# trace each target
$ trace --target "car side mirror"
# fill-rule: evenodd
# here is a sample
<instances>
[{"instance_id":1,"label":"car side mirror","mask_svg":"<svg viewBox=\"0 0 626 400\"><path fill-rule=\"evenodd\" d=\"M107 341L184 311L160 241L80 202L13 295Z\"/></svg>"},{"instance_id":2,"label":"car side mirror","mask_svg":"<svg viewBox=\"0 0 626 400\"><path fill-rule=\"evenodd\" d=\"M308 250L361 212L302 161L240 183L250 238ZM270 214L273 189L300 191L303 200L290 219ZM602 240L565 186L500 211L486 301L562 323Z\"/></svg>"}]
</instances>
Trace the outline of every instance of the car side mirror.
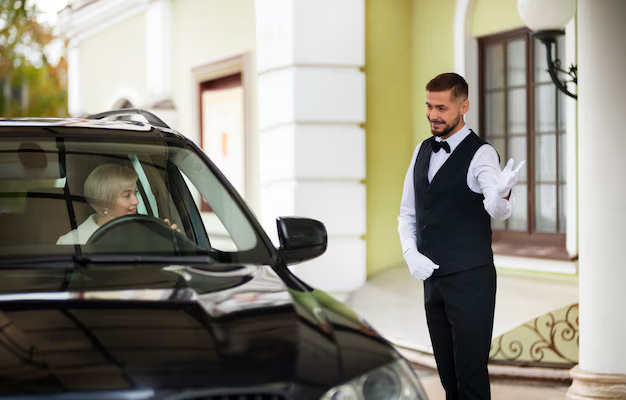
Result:
<instances>
[{"instance_id":1,"label":"car side mirror","mask_svg":"<svg viewBox=\"0 0 626 400\"><path fill-rule=\"evenodd\" d=\"M312 219L295 217L280 217L276 220L280 245L279 251L287 264L292 264L315 258L321 255L326 251L327 245L327 233L324 225L320 222Z\"/></svg>"}]
</instances>

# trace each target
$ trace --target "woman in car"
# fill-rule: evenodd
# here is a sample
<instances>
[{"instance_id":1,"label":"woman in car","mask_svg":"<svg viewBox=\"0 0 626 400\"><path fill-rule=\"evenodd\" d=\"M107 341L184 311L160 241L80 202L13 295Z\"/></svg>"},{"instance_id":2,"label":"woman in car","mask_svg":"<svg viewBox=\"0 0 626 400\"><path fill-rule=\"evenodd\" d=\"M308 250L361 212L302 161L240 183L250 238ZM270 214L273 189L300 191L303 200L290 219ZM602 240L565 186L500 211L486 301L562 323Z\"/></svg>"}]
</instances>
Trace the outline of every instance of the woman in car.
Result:
<instances>
[{"instance_id":1,"label":"woman in car","mask_svg":"<svg viewBox=\"0 0 626 400\"><path fill-rule=\"evenodd\" d=\"M114 164L103 164L94 169L87 178L84 185L84 193L87 200L96 213L91 215L80 225L75 229L59 238L56 244L85 244L97 229L108 221L125 215L136 214L139 202L136 194L137 186L137 174L133 169Z\"/></svg>"}]
</instances>

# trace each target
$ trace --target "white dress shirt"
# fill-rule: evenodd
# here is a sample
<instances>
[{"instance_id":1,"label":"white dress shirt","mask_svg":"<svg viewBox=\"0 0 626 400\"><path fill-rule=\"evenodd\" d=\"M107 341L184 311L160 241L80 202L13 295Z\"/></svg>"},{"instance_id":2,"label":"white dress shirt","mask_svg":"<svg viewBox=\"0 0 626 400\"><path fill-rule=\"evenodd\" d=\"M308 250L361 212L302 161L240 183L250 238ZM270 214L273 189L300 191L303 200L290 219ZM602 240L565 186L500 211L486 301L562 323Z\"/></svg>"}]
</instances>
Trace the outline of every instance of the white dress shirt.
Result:
<instances>
[{"instance_id":1,"label":"white dress shirt","mask_svg":"<svg viewBox=\"0 0 626 400\"><path fill-rule=\"evenodd\" d=\"M499 196L496 189L498 177L501 171L497 151L490 145L483 145L475 153L469 166L467 177L467 185L474 193L482 193L485 198L483 202L485 209L492 218L499 220L505 220L511 215L515 200L513 195L507 200ZM402 246L403 254L410 248L417 248L414 182L414 165L421 146L421 142L415 149L405 178L399 217L398 218L398 229ZM438 152L433 152L430 159L428 174L428 179L430 183L435 175L457 147L471 132L468 126L464 125L462 129L445 140L450 146L450 154L443 149ZM441 141L438 137L434 140Z\"/></svg>"},{"instance_id":2,"label":"white dress shirt","mask_svg":"<svg viewBox=\"0 0 626 400\"><path fill-rule=\"evenodd\" d=\"M56 243L58 245L70 245L77 244L84 245L93 234L99 227L96 222L96 214L92 214L80 225L75 229L64 235L60 236Z\"/></svg>"}]
</instances>

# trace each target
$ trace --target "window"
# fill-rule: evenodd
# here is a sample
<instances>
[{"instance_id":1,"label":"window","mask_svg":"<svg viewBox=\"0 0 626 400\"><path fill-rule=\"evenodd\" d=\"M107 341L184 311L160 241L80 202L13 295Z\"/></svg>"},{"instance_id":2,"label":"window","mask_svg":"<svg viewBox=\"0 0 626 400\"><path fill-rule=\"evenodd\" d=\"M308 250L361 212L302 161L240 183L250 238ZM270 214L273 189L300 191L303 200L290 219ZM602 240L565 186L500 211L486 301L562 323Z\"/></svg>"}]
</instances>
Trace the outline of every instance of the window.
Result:
<instances>
[{"instance_id":1,"label":"window","mask_svg":"<svg viewBox=\"0 0 626 400\"><path fill-rule=\"evenodd\" d=\"M480 134L498 151L502 168L511 157L517 162L527 160L526 168L520 171L519 182L514 190L517 201L512 215L507 221L492 221L494 245L494 251L509 254L555 258L567 258L565 247L565 231L566 227L565 204L566 173L565 168L565 144L566 138L565 97L552 82L547 71L545 47L538 39L534 39L527 30L520 30L479 39L480 81ZM557 51L560 59L564 59L564 36L557 43Z\"/></svg>"},{"instance_id":2,"label":"window","mask_svg":"<svg viewBox=\"0 0 626 400\"><path fill-rule=\"evenodd\" d=\"M211 165L192 148L174 140L134 138L127 132L118 135L98 136L96 128L89 131L93 134L66 138L63 128L56 127L57 135L53 140L16 134L0 141L0 222L9 228L0 233L0 254L19 257L71 255L79 251L83 254L131 254L164 255L178 254L185 255L207 254L218 262L230 263L245 262L266 262L269 255L256 230ZM170 221L180 228L180 236L169 230L163 233L139 219L135 224L145 226L146 237L130 236L135 230L104 234L106 230L113 232L112 228L97 227L83 239L77 228L96 216L99 202L85 198L84 186L90 174L97 166L111 163L135 172L137 186L137 214ZM112 239L107 247L88 241L98 233ZM210 218L200 213L201 202L206 202L212 210ZM58 242L59 238L73 231L68 243ZM163 242L163 246L153 245L157 239ZM68 128L67 132L74 133L79 128ZM108 181L104 180L101 186L110 187Z\"/></svg>"}]
</instances>

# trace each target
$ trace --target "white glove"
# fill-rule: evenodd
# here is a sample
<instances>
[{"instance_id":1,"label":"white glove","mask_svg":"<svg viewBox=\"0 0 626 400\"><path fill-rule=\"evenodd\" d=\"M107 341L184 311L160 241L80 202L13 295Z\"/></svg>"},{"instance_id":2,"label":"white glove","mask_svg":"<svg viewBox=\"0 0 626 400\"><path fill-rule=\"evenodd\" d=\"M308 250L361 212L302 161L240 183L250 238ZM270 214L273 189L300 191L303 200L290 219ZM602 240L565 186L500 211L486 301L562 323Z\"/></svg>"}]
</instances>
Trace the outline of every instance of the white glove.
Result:
<instances>
[{"instance_id":1,"label":"white glove","mask_svg":"<svg viewBox=\"0 0 626 400\"><path fill-rule=\"evenodd\" d=\"M510 159L503 170L499 174L497 182L497 192L500 197L505 198L509 195L513 187L517 182L519 170L525 165L525 161L521 161L515 169L513 169L514 159Z\"/></svg>"},{"instance_id":2,"label":"white glove","mask_svg":"<svg viewBox=\"0 0 626 400\"><path fill-rule=\"evenodd\" d=\"M404 255L405 260L407 264L412 275L416 278L420 280L425 280L433 274L434 270L439 268L439 265L435 264L426 256L421 253L415 248L410 248Z\"/></svg>"}]
</instances>

